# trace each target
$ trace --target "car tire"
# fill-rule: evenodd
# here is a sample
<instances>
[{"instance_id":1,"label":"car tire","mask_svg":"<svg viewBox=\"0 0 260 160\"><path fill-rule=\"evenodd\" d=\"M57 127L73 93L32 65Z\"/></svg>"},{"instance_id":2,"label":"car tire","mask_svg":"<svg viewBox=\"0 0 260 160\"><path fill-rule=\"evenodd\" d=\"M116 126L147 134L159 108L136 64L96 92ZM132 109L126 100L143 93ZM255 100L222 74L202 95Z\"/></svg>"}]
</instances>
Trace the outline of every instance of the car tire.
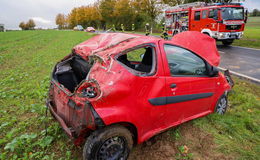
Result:
<instances>
[{"instance_id":1,"label":"car tire","mask_svg":"<svg viewBox=\"0 0 260 160\"><path fill-rule=\"evenodd\" d=\"M133 143L133 139L132 135L128 129L122 126L117 125L115 126L110 126L100 130L94 131L87 139L83 149L83 160L101 160L112 159L125 160L127 159L131 149L132 149Z\"/></svg>"},{"instance_id":2,"label":"car tire","mask_svg":"<svg viewBox=\"0 0 260 160\"><path fill-rule=\"evenodd\" d=\"M215 110L216 113L222 115L226 112L228 105L228 100L226 95L222 95L219 99L216 105Z\"/></svg>"}]
</instances>

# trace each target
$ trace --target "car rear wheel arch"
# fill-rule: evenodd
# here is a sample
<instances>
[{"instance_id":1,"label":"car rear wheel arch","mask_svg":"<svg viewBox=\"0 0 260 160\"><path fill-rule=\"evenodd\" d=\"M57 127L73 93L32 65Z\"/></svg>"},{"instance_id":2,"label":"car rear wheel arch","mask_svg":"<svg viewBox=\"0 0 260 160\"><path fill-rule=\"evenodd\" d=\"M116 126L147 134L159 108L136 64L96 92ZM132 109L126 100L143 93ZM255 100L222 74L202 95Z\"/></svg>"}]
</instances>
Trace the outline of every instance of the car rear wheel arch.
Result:
<instances>
[{"instance_id":1,"label":"car rear wheel arch","mask_svg":"<svg viewBox=\"0 0 260 160\"><path fill-rule=\"evenodd\" d=\"M129 122L116 122L118 123L113 123L107 126L122 126L128 129L132 135L134 144L137 144L138 136L138 132L137 127L133 124Z\"/></svg>"}]
</instances>

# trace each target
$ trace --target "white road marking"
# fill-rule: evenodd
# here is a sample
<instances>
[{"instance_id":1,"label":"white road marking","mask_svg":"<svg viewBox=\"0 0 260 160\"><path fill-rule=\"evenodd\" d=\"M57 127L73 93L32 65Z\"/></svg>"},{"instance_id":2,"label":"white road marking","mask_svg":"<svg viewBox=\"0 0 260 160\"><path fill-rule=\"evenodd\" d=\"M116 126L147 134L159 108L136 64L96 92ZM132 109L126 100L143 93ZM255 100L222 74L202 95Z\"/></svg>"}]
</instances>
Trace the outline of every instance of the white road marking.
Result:
<instances>
[{"instance_id":1,"label":"white road marking","mask_svg":"<svg viewBox=\"0 0 260 160\"><path fill-rule=\"evenodd\" d=\"M256 78L245 75L240 73L229 70L229 72L233 75L243 78L247 79L253 82L260 84L260 79L256 79ZM220 67L218 67L219 69L223 71L227 70L227 69Z\"/></svg>"},{"instance_id":2,"label":"white road marking","mask_svg":"<svg viewBox=\"0 0 260 160\"><path fill-rule=\"evenodd\" d=\"M235 46L231 46L233 47L240 48L253 50L260 51L260 49L252 48L245 47Z\"/></svg>"},{"instance_id":3,"label":"white road marking","mask_svg":"<svg viewBox=\"0 0 260 160\"><path fill-rule=\"evenodd\" d=\"M220 51L217 52L224 54L226 52Z\"/></svg>"}]
</instances>

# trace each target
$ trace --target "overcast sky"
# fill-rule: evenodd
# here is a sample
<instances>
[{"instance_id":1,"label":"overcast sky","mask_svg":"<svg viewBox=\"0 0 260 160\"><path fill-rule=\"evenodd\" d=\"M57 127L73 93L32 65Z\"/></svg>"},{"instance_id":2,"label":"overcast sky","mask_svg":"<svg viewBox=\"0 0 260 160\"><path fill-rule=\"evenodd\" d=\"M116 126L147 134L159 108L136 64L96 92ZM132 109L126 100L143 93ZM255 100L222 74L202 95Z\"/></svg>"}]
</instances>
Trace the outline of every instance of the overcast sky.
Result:
<instances>
[{"instance_id":1,"label":"overcast sky","mask_svg":"<svg viewBox=\"0 0 260 160\"><path fill-rule=\"evenodd\" d=\"M5 28L10 29L18 29L18 26L20 22L24 21L28 21L28 19L33 18L36 23L37 27L41 27L45 28L56 27L55 22L55 16L59 13L61 13L68 14L72 8L77 7L75 6L87 5L94 2L96 0L0 0L0 23L1 23L5 24ZM260 0L246 0L244 3L245 7L249 8L249 10L256 8L260 9Z\"/></svg>"}]
</instances>

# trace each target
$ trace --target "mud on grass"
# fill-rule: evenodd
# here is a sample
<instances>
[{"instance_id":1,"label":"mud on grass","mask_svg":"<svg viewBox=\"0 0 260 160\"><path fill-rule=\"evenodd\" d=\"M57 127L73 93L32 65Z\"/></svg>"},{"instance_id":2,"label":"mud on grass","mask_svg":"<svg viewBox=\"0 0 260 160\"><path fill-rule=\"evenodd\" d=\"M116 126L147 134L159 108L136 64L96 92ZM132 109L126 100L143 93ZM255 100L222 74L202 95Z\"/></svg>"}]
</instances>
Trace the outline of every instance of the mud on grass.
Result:
<instances>
[{"instance_id":1,"label":"mud on grass","mask_svg":"<svg viewBox=\"0 0 260 160\"><path fill-rule=\"evenodd\" d=\"M64 31L19 31L0 33L0 117L0 159L72 159L82 159L82 147L77 147L69 140L57 122L49 115L45 118L45 100L49 85L50 73L55 63L71 52L71 48L75 45L89 38L94 35L82 32ZM129 159L158 159L162 160L175 159L256 159L260 158L260 131L259 127L260 87L237 79L235 79L236 84L234 88L234 92L230 95L230 108L225 116L221 116L213 114L206 117L188 122L154 137L143 144L135 146L131 154ZM46 137L45 128L49 129Z\"/></svg>"},{"instance_id":2,"label":"mud on grass","mask_svg":"<svg viewBox=\"0 0 260 160\"><path fill-rule=\"evenodd\" d=\"M214 138L213 135L209 134L193 124L193 122L188 122L154 137L149 140L143 144L137 146L130 155L129 160L152 160L150 159L157 160L173 160L194 159L200 160L210 159L208 160L221 159L223 160L228 159L232 159L232 157L223 154L216 151L217 146L214 142Z\"/></svg>"}]
</instances>

